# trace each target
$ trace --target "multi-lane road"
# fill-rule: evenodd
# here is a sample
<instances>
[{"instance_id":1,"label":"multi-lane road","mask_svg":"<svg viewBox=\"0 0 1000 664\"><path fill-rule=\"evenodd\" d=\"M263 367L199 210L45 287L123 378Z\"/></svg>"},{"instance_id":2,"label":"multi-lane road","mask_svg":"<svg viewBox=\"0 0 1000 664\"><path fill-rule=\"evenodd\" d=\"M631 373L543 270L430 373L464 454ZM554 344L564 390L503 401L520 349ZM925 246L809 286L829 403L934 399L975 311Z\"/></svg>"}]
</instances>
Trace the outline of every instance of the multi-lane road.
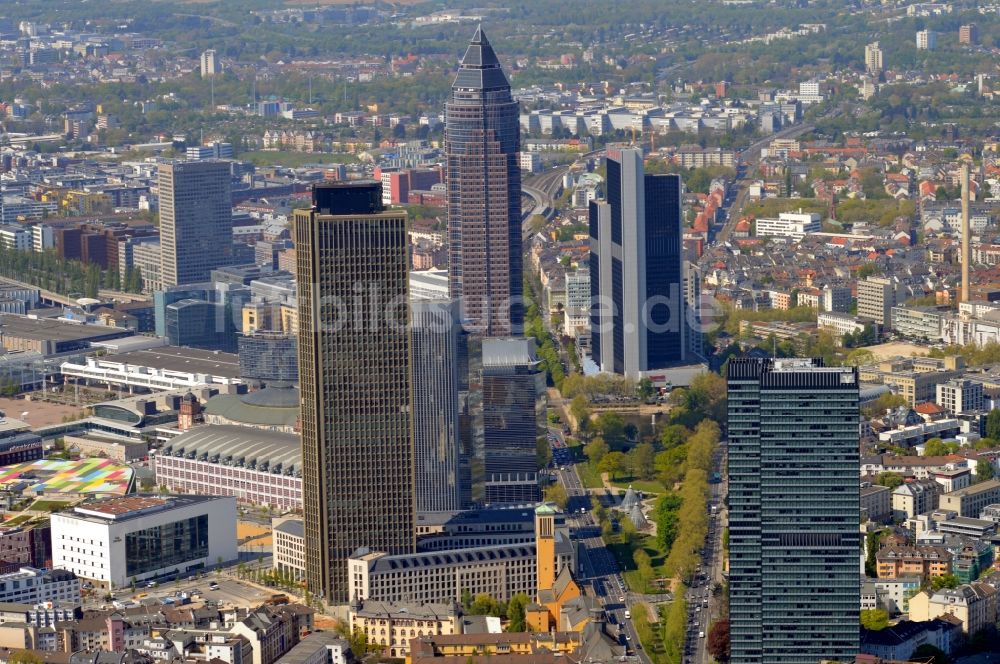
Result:
<instances>
[{"instance_id":1,"label":"multi-lane road","mask_svg":"<svg viewBox=\"0 0 1000 664\"><path fill-rule=\"evenodd\" d=\"M567 491L568 524L579 545L578 580L589 583L593 594L604 607L610 626L618 631L621 641L635 659L644 663L649 661L640 643L628 608L644 602L663 602L672 599L669 595L649 596L629 591L615 559L602 540L599 527L591 516L591 496L583 486L576 469L572 451L567 448L561 430L550 429L548 435L553 454L553 473ZM707 634L713 622L721 617L724 599L712 590L723 581L723 561L722 538L725 521L724 481L710 484L709 510L710 514L709 529L702 555L702 563L686 597L689 611L684 660L685 664L709 664L713 660L706 650ZM720 474L720 479L725 479L726 458L725 445L721 445L713 460L713 466Z\"/></svg>"},{"instance_id":2,"label":"multi-lane road","mask_svg":"<svg viewBox=\"0 0 1000 664\"><path fill-rule=\"evenodd\" d=\"M629 608L638 597L627 591L622 575L612 554L606 548L600 536L600 529L591 516L591 498L583 486L575 467L571 453L566 447L561 432L550 429L549 439L553 452L553 464L558 481L565 487L568 498L568 524L579 545L578 550L579 554L577 576L581 583L589 583L593 594L604 608L609 624L609 629L618 634L620 643L626 646L627 653L633 660L647 664L651 663L643 650L632 622Z\"/></svg>"},{"instance_id":3,"label":"multi-lane road","mask_svg":"<svg viewBox=\"0 0 1000 664\"><path fill-rule=\"evenodd\" d=\"M694 664L709 664L713 661L706 648L708 632L712 624L721 617L724 599L721 594L714 594L714 588L723 581L723 557L722 536L726 521L724 494L726 484L722 481L710 484L709 512L709 528L702 554L702 563L687 593L688 611L688 623L684 662ZM724 444L720 446L713 460L713 468L720 473L720 479L725 479L726 455Z\"/></svg>"}]
</instances>

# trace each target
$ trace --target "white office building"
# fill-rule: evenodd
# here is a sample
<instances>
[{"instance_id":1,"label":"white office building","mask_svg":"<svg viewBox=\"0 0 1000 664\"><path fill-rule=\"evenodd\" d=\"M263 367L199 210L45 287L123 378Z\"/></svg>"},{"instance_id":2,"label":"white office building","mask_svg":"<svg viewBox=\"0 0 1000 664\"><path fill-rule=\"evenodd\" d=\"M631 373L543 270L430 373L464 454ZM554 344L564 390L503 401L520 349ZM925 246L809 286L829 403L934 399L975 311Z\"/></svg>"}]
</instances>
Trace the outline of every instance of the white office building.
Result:
<instances>
[{"instance_id":1,"label":"white office building","mask_svg":"<svg viewBox=\"0 0 1000 664\"><path fill-rule=\"evenodd\" d=\"M564 312L564 334L575 337L581 333L589 333L589 322L591 301L590 282L590 275L588 270L580 270L566 275L566 306Z\"/></svg>"},{"instance_id":2,"label":"white office building","mask_svg":"<svg viewBox=\"0 0 1000 664\"><path fill-rule=\"evenodd\" d=\"M864 331L865 325L850 314L824 311L817 314L817 325L819 328L832 330L838 335L853 334Z\"/></svg>"},{"instance_id":3,"label":"white office building","mask_svg":"<svg viewBox=\"0 0 1000 664\"><path fill-rule=\"evenodd\" d=\"M820 215L816 213L799 213L780 213L778 219L759 218L755 221L756 237L785 237L800 240L807 234L821 231Z\"/></svg>"},{"instance_id":4,"label":"white office building","mask_svg":"<svg viewBox=\"0 0 1000 664\"><path fill-rule=\"evenodd\" d=\"M984 407L983 383L966 379L953 379L945 383L941 383L936 386L936 404L954 414L960 414L972 411L982 411Z\"/></svg>"},{"instance_id":5,"label":"white office building","mask_svg":"<svg viewBox=\"0 0 1000 664\"><path fill-rule=\"evenodd\" d=\"M541 155L536 152L519 152L519 162L522 172L527 173L538 173L541 169Z\"/></svg>"},{"instance_id":6,"label":"white office building","mask_svg":"<svg viewBox=\"0 0 1000 664\"><path fill-rule=\"evenodd\" d=\"M32 247L33 251L41 253L48 249L55 247L54 233L52 227L46 224L37 224L30 227L32 238Z\"/></svg>"},{"instance_id":7,"label":"white office building","mask_svg":"<svg viewBox=\"0 0 1000 664\"><path fill-rule=\"evenodd\" d=\"M184 576L221 562L237 559L236 517L236 497L133 495L84 503L69 511L54 513L51 517L52 553L54 567L70 571L103 587L122 587L134 580L141 582L175 574Z\"/></svg>"},{"instance_id":8,"label":"white office building","mask_svg":"<svg viewBox=\"0 0 1000 664\"><path fill-rule=\"evenodd\" d=\"M924 30L916 32L916 48L919 50L936 50L937 35L935 31L929 30Z\"/></svg>"},{"instance_id":9,"label":"white office building","mask_svg":"<svg viewBox=\"0 0 1000 664\"><path fill-rule=\"evenodd\" d=\"M14 225L2 225L0 228L0 244L5 249L12 249L20 251L30 251L32 248L32 238L31 233L26 227Z\"/></svg>"},{"instance_id":10,"label":"white office building","mask_svg":"<svg viewBox=\"0 0 1000 664\"><path fill-rule=\"evenodd\" d=\"M81 586L79 578L73 573L62 569L42 570L29 567L22 567L18 571L0 575L0 603L38 604L45 602L62 602L78 606L81 601Z\"/></svg>"}]
</instances>

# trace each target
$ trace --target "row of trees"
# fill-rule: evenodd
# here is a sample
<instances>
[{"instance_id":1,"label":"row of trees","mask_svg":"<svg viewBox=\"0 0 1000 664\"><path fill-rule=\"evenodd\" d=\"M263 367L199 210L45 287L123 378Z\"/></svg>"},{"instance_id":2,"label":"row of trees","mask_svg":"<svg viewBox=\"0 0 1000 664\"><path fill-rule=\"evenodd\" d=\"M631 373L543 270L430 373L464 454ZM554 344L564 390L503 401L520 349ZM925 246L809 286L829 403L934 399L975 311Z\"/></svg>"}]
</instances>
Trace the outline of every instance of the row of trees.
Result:
<instances>
[{"instance_id":1,"label":"row of trees","mask_svg":"<svg viewBox=\"0 0 1000 664\"><path fill-rule=\"evenodd\" d=\"M574 374L567 376L560 389L563 397L572 400L579 396L584 397L592 402L602 398L613 397L628 399L636 397L638 388L637 383L628 377L607 373L602 373L591 376L585 376L581 374Z\"/></svg>"},{"instance_id":2,"label":"row of trees","mask_svg":"<svg viewBox=\"0 0 1000 664\"><path fill-rule=\"evenodd\" d=\"M981 366L1000 362L1000 343L992 341L981 345L973 343L963 346L950 346L943 348L934 348L928 353L929 357L942 358L953 355L961 355L968 366Z\"/></svg>"},{"instance_id":3,"label":"row of trees","mask_svg":"<svg viewBox=\"0 0 1000 664\"><path fill-rule=\"evenodd\" d=\"M97 298L100 289L111 289L139 293L142 289L142 278L138 269L129 269L123 277L116 267L102 271L101 266L95 263L85 264L79 261L60 258L53 249L42 252L24 251L0 246L0 276L32 284L42 289L65 295L80 293L82 296Z\"/></svg>"},{"instance_id":4,"label":"row of trees","mask_svg":"<svg viewBox=\"0 0 1000 664\"><path fill-rule=\"evenodd\" d=\"M675 599L667 605L660 607L661 636L664 646L666 661L672 664L680 664L683 660L687 630L688 607L685 599L687 588L684 584L679 584L675 590Z\"/></svg>"},{"instance_id":5,"label":"row of trees","mask_svg":"<svg viewBox=\"0 0 1000 664\"><path fill-rule=\"evenodd\" d=\"M714 452L721 435L719 427L714 421L706 420L699 424L687 444L688 448L684 481L679 493L682 502L677 512L676 533L666 560L666 566L669 573L683 580L691 577L700 562L708 530L708 514L706 508L709 495L709 477Z\"/></svg>"},{"instance_id":6,"label":"row of trees","mask_svg":"<svg viewBox=\"0 0 1000 664\"><path fill-rule=\"evenodd\" d=\"M537 354L541 367L546 373L548 383L558 388L563 382L566 376L565 370L560 359L559 352L553 337L546 328L538 305L533 300L528 306L525 313L525 336L532 337L536 340L537 348ZM524 281L525 294L531 293L533 288L530 278L526 275Z\"/></svg>"}]
</instances>

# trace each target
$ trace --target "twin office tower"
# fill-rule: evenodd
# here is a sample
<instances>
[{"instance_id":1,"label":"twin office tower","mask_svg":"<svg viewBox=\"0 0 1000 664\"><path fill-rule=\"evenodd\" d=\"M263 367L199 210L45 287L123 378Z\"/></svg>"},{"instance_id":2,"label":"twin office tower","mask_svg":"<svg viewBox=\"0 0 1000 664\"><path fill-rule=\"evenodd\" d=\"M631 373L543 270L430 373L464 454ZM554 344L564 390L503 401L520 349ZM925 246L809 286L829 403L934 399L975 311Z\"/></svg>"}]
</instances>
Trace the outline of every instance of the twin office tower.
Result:
<instances>
[{"instance_id":1,"label":"twin office tower","mask_svg":"<svg viewBox=\"0 0 1000 664\"><path fill-rule=\"evenodd\" d=\"M590 316L592 357L601 370L637 378L650 371L686 363L690 341L686 312L687 302L683 265L681 182L679 175L653 175L644 173L642 151L636 148L608 147L605 200L591 201L589 213L591 312Z\"/></svg>"}]
</instances>

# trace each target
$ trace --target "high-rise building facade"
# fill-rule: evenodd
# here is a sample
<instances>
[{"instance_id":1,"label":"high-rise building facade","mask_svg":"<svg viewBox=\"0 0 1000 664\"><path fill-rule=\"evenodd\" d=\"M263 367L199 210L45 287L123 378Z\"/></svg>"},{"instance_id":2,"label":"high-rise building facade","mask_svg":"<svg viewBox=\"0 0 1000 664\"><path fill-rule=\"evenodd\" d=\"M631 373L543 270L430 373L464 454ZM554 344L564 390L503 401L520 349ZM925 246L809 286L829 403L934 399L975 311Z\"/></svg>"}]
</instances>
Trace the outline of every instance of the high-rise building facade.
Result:
<instances>
[{"instance_id":1,"label":"high-rise building facade","mask_svg":"<svg viewBox=\"0 0 1000 664\"><path fill-rule=\"evenodd\" d=\"M463 509L463 498L471 489L462 487L468 481L468 460L463 459L463 429L460 418L462 405L460 394L468 390L467 335L462 328L458 302L454 300L418 300L411 302L413 362L413 398L415 485L415 505L417 511L450 511Z\"/></svg>"},{"instance_id":2,"label":"high-rise building facade","mask_svg":"<svg viewBox=\"0 0 1000 664\"><path fill-rule=\"evenodd\" d=\"M307 581L312 592L335 604L348 601L347 558L361 547L393 554L414 551L414 483L410 339L407 310L408 254L405 212L384 210L380 183L320 184L313 189L313 208L293 213L299 315L298 340L303 458L303 494Z\"/></svg>"},{"instance_id":3,"label":"high-rise building facade","mask_svg":"<svg viewBox=\"0 0 1000 664\"><path fill-rule=\"evenodd\" d=\"M905 291L895 277L868 277L857 282L857 315L862 318L870 319L879 325L880 329L887 327L891 324L891 312L893 307L905 300Z\"/></svg>"},{"instance_id":4,"label":"high-rise building facade","mask_svg":"<svg viewBox=\"0 0 1000 664\"><path fill-rule=\"evenodd\" d=\"M221 64L217 52L213 49L209 49L202 52L201 56L200 67L201 77L206 78L221 73Z\"/></svg>"},{"instance_id":5,"label":"high-rise building facade","mask_svg":"<svg viewBox=\"0 0 1000 664\"><path fill-rule=\"evenodd\" d=\"M974 23L971 23L960 26L959 33L959 44L965 44L974 45L979 43L978 25Z\"/></svg>"},{"instance_id":6,"label":"high-rise building facade","mask_svg":"<svg viewBox=\"0 0 1000 664\"><path fill-rule=\"evenodd\" d=\"M485 481L484 498L486 503L494 504L536 502L540 499L536 453L536 441L539 431L539 397L544 386L544 373L540 370L532 339L484 339L482 343L482 364L481 375Z\"/></svg>"},{"instance_id":7,"label":"high-rise building facade","mask_svg":"<svg viewBox=\"0 0 1000 664\"><path fill-rule=\"evenodd\" d=\"M812 664L823 659L850 659L858 653L860 592L858 580L860 502L858 477L859 461L859 385L856 367L826 368L819 359L732 359L728 368L730 603L731 661L735 664Z\"/></svg>"},{"instance_id":8,"label":"high-rise building facade","mask_svg":"<svg viewBox=\"0 0 1000 664\"><path fill-rule=\"evenodd\" d=\"M209 280L211 270L231 263L233 247L231 178L229 162L204 161L178 162L159 165L158 184L160 207L160 253L161 257L160 282L164 287Z\"/></svg>"},{"instance_id":9,"label":"high-rise building facade","mask_svg":"<svg viewBox=\"0 0 1000 664\"><path fill-rule=\"evenodd\" d=\"M865 50L865 61L866 71L870 74L877 76L883 71L884 64L883 61L883 52L878 41L866 45Z\"/></svg>"},{"instance_id":10,"label":"high-rise building facade","mask_svg":"<svg viewBox=\"0 0 1000 664\"><path fill-rule=\"evenodd\" d=\"M916 33L916 46L917 50L935 50L937 43L937 33L932 30L921 30Z\"/></svg>"},{"instance_id":11,"label":"high-rise building facade","mask_svg":"<svg viewBox=\"0 0 1000 664\"><path fill-rule=\"evenodd\" d=\"M451 297L461 300L466 327L475 334L486 336L504 336L520 334L523 330L521 191L519 160L519 103L512 98L510 86L492 47L480 27L476 33L463 59L446 106L445 145L449 248L449 285Z\"/></svg>"},{"instance_id":12,"label":"high-rise building facade","mask_svg":"<svg viewBox=\"0 0 1000 664\"><path fill-rule=\"evenodd\" d=\"M296 337L282 332L258 331L240 335L237 340L241 378L267 383L277 382L298 383L298 361Z\"/></svg>"},{"instance_id":13,"label":"high-rise building facade","mask_svg":"<svg viewBox=\"0 0 1000 664\"><path fill-rule=\"evenodd\" d=\"M637 378L645 372L683 363L687 357L685 302L683 275L681 181L678 175L645 175L641 149L612 147L607 150L607 191L605 200L591 202L589 211L590 241L591 335L593 359L602 370Z\"/></svg>"}]
</instances>

